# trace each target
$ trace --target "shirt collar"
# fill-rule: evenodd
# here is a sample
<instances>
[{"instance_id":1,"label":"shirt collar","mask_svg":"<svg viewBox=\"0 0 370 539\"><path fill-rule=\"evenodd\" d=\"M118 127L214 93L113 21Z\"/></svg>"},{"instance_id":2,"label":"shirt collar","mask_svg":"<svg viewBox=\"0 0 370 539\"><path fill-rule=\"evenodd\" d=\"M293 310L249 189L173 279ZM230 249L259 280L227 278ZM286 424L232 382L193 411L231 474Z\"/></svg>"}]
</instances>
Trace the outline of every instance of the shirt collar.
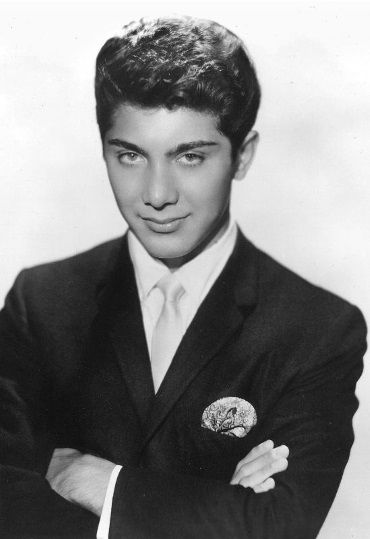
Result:
<instances>
[{"instance_id":1,"label":"shirt collar","mask_svg":"<svg viewBox=\"0 0 370 539\"><path fill-rule=\"evenodd\" d=\"M197 256L173 272L187 293L195 299L199 299L212 276L217 270L220 264L225 264L233 249L235 244L237 233L237 228L234 220L230 219L227 227L223 234L213 244L212 242ZM133 263L140 301L144 301L160 279L169 272L166 265L157 259L153 258L145 249L130 230L128 233L128 243L130 256Z\"/></svg>"},{"instance_id":2,"label":"shirt collar","mask_svg":"<svg viewBox=\"0 0 370 539\"><path fill-rule=\"evenodd\" d=\"M219 238L215 242L211 243L197 256L179 268L176 272L176 277L182 285L186 292L196 300L199 300L203 295L203 291L207 288L207 284L212 280L212 275L220 273L220 266L223 267L231 254L235 244L237 233L237 228L234 221L230 219L227 228Z\"/></svg>"},{"instance_id":3,"label":"shirt collar","mask_svg":"<svg viewBox=\"0 0 370 539\"><path fill-rule=\"evenodd\" d=\"M143 301L149 294L152 289L163 276L168 273L168 269L165 264L149 255L149 254L133 233L129 229L128 236L128 241L129 253L133 264L139 295L140 301Z\"/></svg>"}]
</instances>

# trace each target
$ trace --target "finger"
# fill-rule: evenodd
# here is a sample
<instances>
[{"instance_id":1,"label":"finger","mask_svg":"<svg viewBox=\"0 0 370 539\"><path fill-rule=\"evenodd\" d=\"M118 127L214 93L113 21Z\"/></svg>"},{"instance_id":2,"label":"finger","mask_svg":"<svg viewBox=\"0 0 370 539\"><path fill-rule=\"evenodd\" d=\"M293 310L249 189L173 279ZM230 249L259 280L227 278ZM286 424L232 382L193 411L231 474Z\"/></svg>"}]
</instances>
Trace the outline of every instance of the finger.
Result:
<instances>
[{"instance_id":1,"label":"finger","mask_svg":"<svg viewBox=\"0 0 370 539\"><path fill-rule=\"evenodd\" d=\"M287 458L289 454L289 450L287 446L283 445L273 449L261 455L257 458L248 463L244 464L235 472L231 482L231 484L239 484L242 478L246 478L254 474L267 466L271 463L281 458Z\"/></svg>"},{"instance_id":2,"label":"finger","mask_svg":"<svg viewBox=\"0 0 370 539\"><path fill-rule=\"evenodd\" d=\"M231 484L236 484L240 483L242 479L247 480L257 473L262 470L266 470L272 463L281 458L287 458L289 453L288 447L284 446L279 446L258 458L247 464L244 464L235 475L232 480L234 482Z\"/></svg>"},{"instance_id":3,"label":"finger","mask_svg":"<svg viewBox=\"0 0 370 539\"><path fill-rule=\"evenodd\" d=\"M254 492L257 493L267 492L275 487L275 480L271 477L270 477L263 482L253 487Z\"/></svg>"},{"instance_id":4,"label":"finger","mask_svg":"<svg viewBox=\"0 0 370 539\"><path fill-rule=\"evenodd\" d=\"M46 478L50 483L60 471L73 460L80 456L81 454L80 452L74 449L70 448L56 448L53 453L46 474Z\"/></svg>"},{"instance_id":5,"label":"finger","mask_svg":"<svg viewBox=\"0 0 370 539\"><path fill-rule=\"evenodd\" d=\"M243 465L248 463L256 459L274 448L274 443L272 440L268 440L264 442L255 447L241 460L238 463L235 470L234 475Z\"/></svg>"},{"instance_id":6,"label":"finger","mask_svg":"<svg viewBox=\"0 0 370 539\"><path fill-rule=\"evenodd\" d=\"M244 487L250 487L252 488L258 484L263 483L267 479L273 475L280 472L286 470L288 466L288 462L286 458L281 458L272 462L260 470L259 470L250 476L242 478L238 483Z\"/></svg>"},{"instance_id":7,"label":"finger","mask_svg":"<svg viewBox=\"0 0 370 539\"><path fill-rule=\"evenodd\" d=\"M244 464L252 461L274 448L274 442L271 440L267 440L255 447L238 463L236 468L237 468Z\"/></svg>"}]
</instances>

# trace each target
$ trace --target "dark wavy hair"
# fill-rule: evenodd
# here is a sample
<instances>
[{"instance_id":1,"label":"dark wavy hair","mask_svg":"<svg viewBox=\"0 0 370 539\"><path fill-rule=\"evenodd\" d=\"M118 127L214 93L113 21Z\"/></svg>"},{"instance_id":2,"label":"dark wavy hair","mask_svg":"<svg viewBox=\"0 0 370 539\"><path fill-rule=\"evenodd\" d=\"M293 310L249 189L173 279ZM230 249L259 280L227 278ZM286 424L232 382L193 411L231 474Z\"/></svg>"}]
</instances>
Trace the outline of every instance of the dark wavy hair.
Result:
<instances>
[{"instance_id":1,"label":"dark wavy hair","mask_svg":"<svg viewBox=\"0 0 370 539\"><path fill-rule=\"evenodd\" d=\"M224 27L212 21L183 17L179 18L161 18L153 20L142 19L124 26L122 37L113 37L104 44L97 57L95 87L97 121L102 139L111 126L114 112L122 103L151 108L164 106L170 110L182 107L213 114L217 118L218 128L231 142L234 157L255 122L260 101L260 88L253 64L241 39Z\"/></svg>"}]
</instances>

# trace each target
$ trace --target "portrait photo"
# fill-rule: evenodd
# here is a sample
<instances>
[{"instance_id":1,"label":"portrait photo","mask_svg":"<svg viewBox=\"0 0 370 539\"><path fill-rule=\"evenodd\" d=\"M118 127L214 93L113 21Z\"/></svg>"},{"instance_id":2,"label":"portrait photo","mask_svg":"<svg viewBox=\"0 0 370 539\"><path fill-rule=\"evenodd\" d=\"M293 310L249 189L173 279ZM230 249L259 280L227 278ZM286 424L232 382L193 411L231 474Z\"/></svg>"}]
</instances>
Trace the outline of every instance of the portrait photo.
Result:
<instances>
[{"instance_id":1,"label":"portrait photo","mask_svg":"<svg viewBox=\"0 0 370 539\"><path fill-rule=\"evenodd\" d=\"M366 327L370 319L369 269L370 265L370 32L370 2L308 1L60 1L0 1L0 488L0 537L16 539L209 539L368 539L370 532L370 475L367 458L370 450L370 375L366 352Z\"/></svg>"}]
</instances>

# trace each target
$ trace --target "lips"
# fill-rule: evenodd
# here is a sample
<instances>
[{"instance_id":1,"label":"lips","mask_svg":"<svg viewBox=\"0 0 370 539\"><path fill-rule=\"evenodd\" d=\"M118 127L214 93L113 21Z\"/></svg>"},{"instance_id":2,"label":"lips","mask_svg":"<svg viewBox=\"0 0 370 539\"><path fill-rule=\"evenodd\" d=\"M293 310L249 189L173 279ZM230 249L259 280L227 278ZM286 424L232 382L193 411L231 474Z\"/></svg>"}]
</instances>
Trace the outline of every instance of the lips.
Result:
<instances>
[{"instance_id":1,"label":"lips","mask_svg":"<svg viewBox=\"0 0 370 539\"><path fill-rule=\"evenodd\" d=\"M161 219L150 217L144 217L142 218L145 222L150 230L157 233L166 234L174 232L180 228L183 222L188 216L175 217L172 217Z\"/></svg>"},{"instance_id":2,"label":"lips","mask_svg":"<svg viewBox=\"0 0 370 539\"><path fill-rule=\"evenodd\" d=\"M145 217L143 218L145 221L149 221L159 225L165 225L178 220L184 219L186 217L175 217L163 219L160 219L148 217L146 219Z\"/></svg>"}]
</instances>

